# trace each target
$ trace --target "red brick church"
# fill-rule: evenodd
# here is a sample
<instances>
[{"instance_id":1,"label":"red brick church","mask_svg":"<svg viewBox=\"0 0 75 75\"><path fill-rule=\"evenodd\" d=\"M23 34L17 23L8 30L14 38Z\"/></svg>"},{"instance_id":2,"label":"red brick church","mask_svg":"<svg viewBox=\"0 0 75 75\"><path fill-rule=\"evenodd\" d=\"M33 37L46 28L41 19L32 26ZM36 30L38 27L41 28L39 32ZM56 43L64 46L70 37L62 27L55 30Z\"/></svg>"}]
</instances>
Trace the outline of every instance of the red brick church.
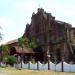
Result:
<instances>
[{"instance_id":1,"label":"red brick church","mask_svg":"<svg viewBox=\"0 0 75 75\"><path fill-rule=\"evenodd\" d=\"M75 28L72 27L72 25L65 22L60 21L55 19L54 15L53 17L51 13L48 13L41 8L38 8L37 13L33 13L31 19L31 23L26 25L25 33L24 33L23 37L28 37L29 39L33 39L37 42L38 46L37 48L33 50L29 48L26 48L25 46L25 51L23 51L25 52L21 51L21 48L18 48L17 44L18 40L14 40L7 43L8 44L10 48L10 52L12 55L17 53L19 56L23 54L24 53L24 57L28 59L29 60L33 57L36 61L40 60L41 61L46 61L48 59L48 55L50 56L49 59L53 61L55 58L59 61L63 60L67 62L72 61L72 60L75 61L74 55L75 53L74 48L75 50Z\"/></svg>"}]
</instances>

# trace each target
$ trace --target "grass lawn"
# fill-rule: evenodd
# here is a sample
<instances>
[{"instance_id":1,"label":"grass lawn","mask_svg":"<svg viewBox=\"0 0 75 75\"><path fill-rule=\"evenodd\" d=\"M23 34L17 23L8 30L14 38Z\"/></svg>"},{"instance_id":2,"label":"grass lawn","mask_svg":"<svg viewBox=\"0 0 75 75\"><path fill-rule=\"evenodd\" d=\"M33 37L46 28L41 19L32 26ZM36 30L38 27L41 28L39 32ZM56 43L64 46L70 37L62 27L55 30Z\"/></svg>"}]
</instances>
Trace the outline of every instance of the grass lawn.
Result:
<instances>
[{"instance_id":1,"label":"grass lawn","mask_svg":"<svg viewBox=\"0 0 75 75\"><path fill-rule=\"evenodd\" d=\"M67 73L63 72L62 74L62 72L58 72L48 71L43 71L31 70L24 69L20 70L16 70L18 69L7 67L9 68L0 68L0 75L75 75L75 73Z\"/></svg>"}]
</instances>

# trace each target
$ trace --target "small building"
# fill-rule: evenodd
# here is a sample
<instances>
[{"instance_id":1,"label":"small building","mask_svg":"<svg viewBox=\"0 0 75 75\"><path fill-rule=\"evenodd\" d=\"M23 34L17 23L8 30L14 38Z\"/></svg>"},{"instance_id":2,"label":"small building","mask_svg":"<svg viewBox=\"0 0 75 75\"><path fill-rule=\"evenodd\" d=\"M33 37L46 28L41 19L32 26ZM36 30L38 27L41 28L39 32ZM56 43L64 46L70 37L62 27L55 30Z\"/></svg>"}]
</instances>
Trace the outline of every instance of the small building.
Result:
<instances>
[{"instance_id":1,"label":"small building","mask_svg":"<svg viewBox=\"0 0 75 75\"><path fill-rule=\"evenodd\" d=\"M19 58L21 59L18 61L23 60L25 62L30 61L34 54L34 52L31 48L27 48L27 47L22 48L18 46L18 40L16 39L14 40L12 40L6 43L8 45L10 53L10 57L11 55L15 55L18 59Z\"/></svg>"}]
</instances>

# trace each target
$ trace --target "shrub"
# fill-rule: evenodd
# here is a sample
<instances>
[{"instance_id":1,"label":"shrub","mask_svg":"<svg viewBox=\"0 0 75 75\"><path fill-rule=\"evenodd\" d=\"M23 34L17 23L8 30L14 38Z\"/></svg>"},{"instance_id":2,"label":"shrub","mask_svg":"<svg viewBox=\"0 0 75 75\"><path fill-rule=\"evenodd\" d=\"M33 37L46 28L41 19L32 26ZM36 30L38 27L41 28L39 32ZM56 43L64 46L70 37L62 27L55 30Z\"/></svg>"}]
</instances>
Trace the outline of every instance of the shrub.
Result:
<instances>
[{"instance_id":1,"label":"shrub","mask_svg":"<svg viewBox=\"0 0 75 75\"><path fill-rule=\"evenodd\" d=\"M14 56L10 56L3 58L3 62L7 64L6 65L8 64L12 66L17 62L17 58Z\"/></svg>"},{"instance_id":2,"label":"shrub","mask_svg":"<svg viewBox=\"0 0 75 75\"><path fill-rule=\"evenodd\" d=\"M12 66L17 62L17 58L14 56L9 56L8 59L7 63L11 65Z\"/></svg>"}]
</instances>

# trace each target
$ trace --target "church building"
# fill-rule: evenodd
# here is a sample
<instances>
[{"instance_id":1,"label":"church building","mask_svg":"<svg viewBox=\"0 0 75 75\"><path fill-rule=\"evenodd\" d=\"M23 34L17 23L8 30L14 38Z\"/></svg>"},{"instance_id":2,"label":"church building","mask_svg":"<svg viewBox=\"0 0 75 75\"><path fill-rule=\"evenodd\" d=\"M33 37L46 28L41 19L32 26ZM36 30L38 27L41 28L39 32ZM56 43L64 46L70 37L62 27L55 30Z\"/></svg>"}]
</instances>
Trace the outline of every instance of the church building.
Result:
<instances>
[{"instance_id":1,"label":"church building","mask_svg":"<svg viewBox=\"0 0 75 75\"><path fill-rule=\"evenodd\" d=\"M41 8L38 8L37 13L33 13L31 19L31 23L26 25L26 27L25 31L23 35L23 37L28 37L29 39L33 39L37 42L38 46L36 49L33 50L27 49L30 50L28 53L24 52L24 54L31 56L33 56L33 57L36 61L40 60L41 61L47 61L48 59L52 61L56 60L54 59L58 60L58 62L62 61L63 60L67 62L75 60L73 55L75 54L75 50L74 52L75 46L75 28L73 28L71 24L54 19L56 18L50 13L48 13ZM15 47L16 44L14 43L19 42L17 41L12 43L9 43L9 46L13 47L11 49L11 51L14 50L14 46L15 48L15 51L19 54L23 53L20 50L19 51L18 50L16 45ZM13 46L13 43L15 44ZM20 53L18 53L18 52L20 51Z\"/></svg>"}]
</instances>

